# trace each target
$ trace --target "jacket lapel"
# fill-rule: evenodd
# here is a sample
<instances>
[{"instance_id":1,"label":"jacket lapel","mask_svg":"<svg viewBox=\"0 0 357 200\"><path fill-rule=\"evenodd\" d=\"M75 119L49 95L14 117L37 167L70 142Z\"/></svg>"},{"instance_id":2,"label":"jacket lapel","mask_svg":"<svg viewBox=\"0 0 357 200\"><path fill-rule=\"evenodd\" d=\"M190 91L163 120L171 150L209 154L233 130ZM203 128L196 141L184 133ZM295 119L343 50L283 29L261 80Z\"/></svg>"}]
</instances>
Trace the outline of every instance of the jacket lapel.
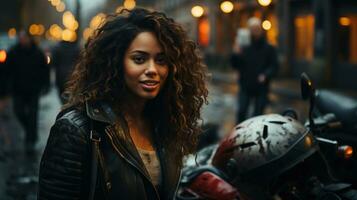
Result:
<instances>
[{"instance_id":1,"label":"jacket lapel","mask_svg":"<svg viewBox=\"0 0 357 200\"><path fill-rule=\"evenodd\" d=\"M102 122L107 124L105 131L107 134L111 134L112 142L120 151L121 156L125 157L129 161L150 181L151 179L148 173L144 164L141 159L139 154L135 146L132 141L129 133L129 129L125 120L123 116L116 115L111 107L108 103L102 101L100 102L86 102L86 110L88 117L94 120ZM170 156L165 150L164 146L159 142L160 140L157 129L155 129L154 136L155 146L160 162L161 167L162 185L163 195L164 195L163 199L171 198L176 188L180 174L180 170L175 161L173 157L170 160ZM115 126L117 122L119 122L119 126Z\"/></svg>"},{"instance_id":2,"label":"jacket lapel","mask_svg":"<svg viewBox=\"0 0 357 200\"><path fill-rule=\"evenodd\" d=\"M146 176L150 177L141 159L139 154L138 154L135 146L132 141L129 133L129 129L125 120L123 116L117 115L114 112L111 106L107 103L102 101L96 102L87 102L86 105L87 114L91 119L102 122L108 124L105 129L112 135L112 139L117 141L115 143L121 152L123 156L130 159Z\"/></svg>"}]
</instances>

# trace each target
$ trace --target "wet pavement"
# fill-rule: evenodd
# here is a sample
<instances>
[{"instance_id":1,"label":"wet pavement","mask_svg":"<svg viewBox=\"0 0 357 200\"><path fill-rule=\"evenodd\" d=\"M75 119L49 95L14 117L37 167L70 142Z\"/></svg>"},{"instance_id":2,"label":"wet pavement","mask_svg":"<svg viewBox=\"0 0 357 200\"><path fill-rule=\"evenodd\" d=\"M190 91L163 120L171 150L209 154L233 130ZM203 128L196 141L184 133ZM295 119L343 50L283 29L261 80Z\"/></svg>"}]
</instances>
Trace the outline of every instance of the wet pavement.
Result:
<instances>
[{"instance_id":1,"label":"wet pavement","mask_svg":"<svg viewBox=\"0 0 357 200\"><path fill-rule=\"evenodd\" d=\"M41 97L40 101L39 122L39 140L36 146L36 151L30 155L25 154L23 146L24 133L14 115L12 110L11 99L9 99L8 104L4 105L0 112L0 194L0 200L33 200L38 199L36 195L38 179L38 168L40 159L47 140L50 128L54 121L57 113L60 108L60 103L58 98L56 89L52 88L49 93Z\"/></svg>"},{"instance_id":2,"label":"wet pavement","mask_svg":"<svg viewBox=\"0 0 357 200\"><path fill-rule=\"evenodd\" d=\"M2 102L3 106L0 105L0 178L0 200L31 200L36 199L36 195L38 179L38 165L51 127L60 108L60 103L58 98L56 89L52 87L48 94L41 97L40 101L39 124L39 141L36 147L36 153L29 156L24 154L23 143L23 131L12 112L11 105L11 99L7 105ZM234 73L229 73L213 72L209 85L209 104L203 107L202 114L205 124L217 124L221 135L228 133L235 124L235 113L237 109L237 101L236 94L239 89L236 83L236 78ZM307 108L307 104L299 99L299 94L298 81L294 80L279 80L272 83L272 91L269 96L270 104L266 110L267 113L277 112L280 113L289 107L295 108L302 116L306 114Z\"/></svg>"},{"instance_id":3,"label":"wet pavement","mask_svg":"<svg viewBox=\"0 0 357 200\"><path fill-rule=\"evenodd\" d=\"M204 123L211 123L220 125L219 133L222 135L229 133L236 123L235 116L239 101L236 97L239 91L239 87L237 83L237 75L233 72L225 72L213 71L211 75L209 87L209 105L204 106L202 114L203 115ZM269 103L265 110L265 113L281 113L290 108L294 109L297 113L301 121L305 121L308 113L308 103L302 100L300 94L300 80L296 79L280 79L276 80L273 80L271 84L271 89L269 95ZM252 105L249 109L250 115L253 111Z\"/></svg>"}]
</instances>

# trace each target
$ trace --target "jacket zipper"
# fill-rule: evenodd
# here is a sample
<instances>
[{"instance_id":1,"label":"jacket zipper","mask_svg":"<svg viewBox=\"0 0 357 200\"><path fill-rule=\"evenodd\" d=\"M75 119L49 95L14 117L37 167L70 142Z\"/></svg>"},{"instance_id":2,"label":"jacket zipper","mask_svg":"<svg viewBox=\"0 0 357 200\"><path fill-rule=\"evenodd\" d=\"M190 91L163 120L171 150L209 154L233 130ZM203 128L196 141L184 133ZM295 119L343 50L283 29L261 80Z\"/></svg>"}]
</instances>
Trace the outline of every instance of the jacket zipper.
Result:
<instances>
[{"instance_id":1,"label":"jacket zipper","mask_svg":"<svg viewBox=\"0 0 357 200\"><path fill-rule=\"evenodd\" d=\"M150 183L154 189L155 192L158 199L160 200L160 196L156 188L149 177L143 172L142 171L139 167L130 160L123 155L118 148L114 143L113 136L112 137L113 131L111 126L105 128L105 132L108 136L112 145L118 154L131 165L139 171Z\"/></svg>"}]
</instances>

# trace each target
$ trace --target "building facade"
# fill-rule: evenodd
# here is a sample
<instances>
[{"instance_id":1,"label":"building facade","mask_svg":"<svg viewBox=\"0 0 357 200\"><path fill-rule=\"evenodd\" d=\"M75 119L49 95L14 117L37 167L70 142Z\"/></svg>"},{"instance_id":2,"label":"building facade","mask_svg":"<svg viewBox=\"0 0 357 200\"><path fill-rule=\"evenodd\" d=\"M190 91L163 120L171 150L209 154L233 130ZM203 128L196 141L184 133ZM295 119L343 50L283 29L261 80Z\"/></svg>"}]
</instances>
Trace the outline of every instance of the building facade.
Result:
<instances>
[{"instance_id":1,"label":"building facade","mask_svg":"<svg viewBox=\"0 0 357 200\"><path fill-rule=\"evenodd\" d=\"M267 40L278 49L281 66L280 75L298 78L302 72L306 72L319 84L353 89L357 89L357 64L357 1L353 0L272 0L268 6L263 6L256 0L244 0L234 1L234 10L230 13L223 13L220 8L221 0L203 1L173 0L168 1L156 0L156 7L183 24L189 32L190 36L199 43L205 55L207 64L211 67L218 68L229 68L228 58L238 29L245 28L247 20L253 16L257 17L267 22L266 33ZM204 8L204 14L198 18L193 17L190 12L195 5L199 5Z\"/></svg>"},{"instance_id":2,"label":"building facade","mask_svg":"<svg viewBox=\"0 0 357 200\"><path fill-rule=\"evenodd\" d=\"M285 58L285 64L290 66L288 72L294 76L299 75L303 70L309 73L317 80L328 85L353 89L357 90L357 80L353 77L357 77L357 2L352 0L339 1L337 0L291 0L287 1L282 1L279 9L282 33L281 34L282 39L279 45Z\"/></svg>"},{"instance_id":3,"label":"building facade","mask_svg":"<svg viewBox=\"0 0 357 200\"><path fill-rule=\"evenodd\" d=\"M246 27L247 20L253 16L257 17L265 21L266 37L270 43L277 47L281 64L280 76L298 77L303 72L308 72L312 78L322 84L346 88L357 89L357 41L357 0L351 0L230 0L233 4L233 11L229 13L222 12L220 5L224 0L137 0L135 5L164 11L169 16L182 24L188 32L190 37L198 42L209 67L225 69L230 68L228 60L233 45L237 37L238 30ZM47 30L53 23L61 23L61 17L62 13L56 12L49 2L36 0L21 2L17 0L12 3L5 3L6 7L18 14L16 18L9 14L3 17L9 18L0 23L0 28L4 33L11 27L19 28L28 26L34 23L42 23ZM101 12L108 13L114 12L118 7L122 6L124 1L107 0L90 10L86 10L81 19L80 29L84 30L95 15ZM203 7L203 14L199 17L194 17L191 13L191 9L197 5ZM268 6L263 6L261 2L269 2ZM85 6L82 2L82 13Z\"/></svg>"}]
</instances>

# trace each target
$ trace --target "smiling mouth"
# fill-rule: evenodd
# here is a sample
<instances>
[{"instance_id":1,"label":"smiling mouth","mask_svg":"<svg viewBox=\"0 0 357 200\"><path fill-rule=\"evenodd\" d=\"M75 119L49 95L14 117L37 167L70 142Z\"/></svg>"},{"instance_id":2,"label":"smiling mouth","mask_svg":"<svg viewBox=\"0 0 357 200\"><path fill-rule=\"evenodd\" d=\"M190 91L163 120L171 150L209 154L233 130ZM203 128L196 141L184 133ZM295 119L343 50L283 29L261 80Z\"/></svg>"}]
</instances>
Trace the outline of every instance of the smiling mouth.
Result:
<instances>
[{"instance_id":1,"label":"smiling mouth","mask_svg":"<svg viewBox=\"0 0 357 200\"><path fill-rule=\"evenodd\" d=\"M140 83L147 85L152 85L150 86L155 85L159 83L159 81L149 80L147 81L140 81Z\"/></svg>"},{"instance_id":2,"label":"smiling mouth","mask_svg":"<svg viewBox=\"0 0 357 200\"><path fill-rule=\"evenodd\" d=\"M140 81L140 84L142 84L142 87L146 90L153 90L157 88L159 84L159 81L153 81L149 80L151 81Z\"/></svg>"}]
</instances>

